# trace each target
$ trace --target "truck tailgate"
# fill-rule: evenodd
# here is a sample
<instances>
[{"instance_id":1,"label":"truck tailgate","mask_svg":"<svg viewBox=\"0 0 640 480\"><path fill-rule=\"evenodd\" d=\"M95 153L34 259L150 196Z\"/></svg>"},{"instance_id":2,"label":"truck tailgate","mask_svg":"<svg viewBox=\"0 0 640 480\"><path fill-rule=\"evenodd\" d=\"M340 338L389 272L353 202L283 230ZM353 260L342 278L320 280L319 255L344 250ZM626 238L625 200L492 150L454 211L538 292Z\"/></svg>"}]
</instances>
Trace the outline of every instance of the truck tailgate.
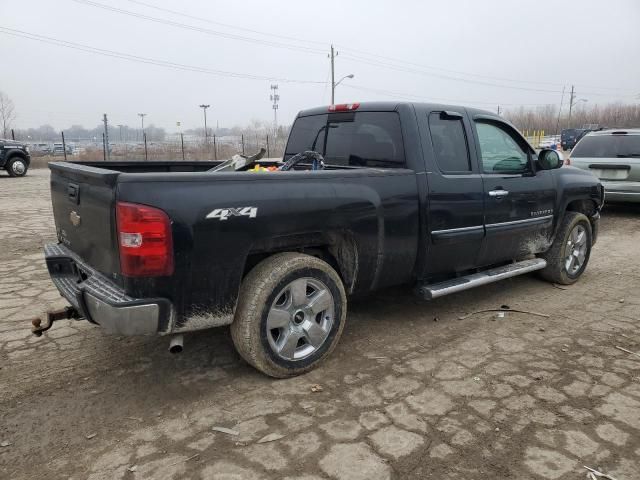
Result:
<instances>
[{"instance_id":1,"label":"truck tailgate","mask_svg":"<svg viewBox=\"0 0 640 480\"><path fill-rule=\"evenodd\" d=\"M49 164L51 172L51 190L53 210L58 240L94 268L106 276L113 278L120 271L115 224L115 205L116 181L120 172L65 162L54 162Z\"/></svg>"}]
</instances>

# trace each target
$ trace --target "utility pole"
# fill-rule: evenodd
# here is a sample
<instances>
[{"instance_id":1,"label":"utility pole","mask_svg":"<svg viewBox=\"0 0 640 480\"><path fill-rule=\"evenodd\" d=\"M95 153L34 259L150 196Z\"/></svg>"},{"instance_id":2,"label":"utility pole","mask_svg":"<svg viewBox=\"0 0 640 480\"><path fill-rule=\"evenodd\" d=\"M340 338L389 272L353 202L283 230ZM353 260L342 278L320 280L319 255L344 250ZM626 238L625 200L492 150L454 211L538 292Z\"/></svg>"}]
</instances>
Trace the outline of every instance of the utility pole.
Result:
<instances>
[{"instance_id":1,"label":"utility pole","mask_svg":"<svg viewBox=\"0 0 640 480\"><path fill-rule=\"evenodd\" d=\"M139 115L141 118L141 123L143 136L144 138L144 117L148 114L144 113L138 113L138 117Z\"/></svg>"},{"instance_id":2,"label":"utility pole","mask_svg":"<svg viewBox=\"0 0 640 480\"><path fill-rule=\"evenodd\" d=\"M124 125L120 124L118 124L119 132L119 138L121 145L123 141L122 133L122 129Z\"/></svg>"},{"instance_id":3,"label":"utility pole","mask_svg":"<svg viewBox=\"0 0 640 480\"><path fill-rule=\"evenodd\" d=\"M570 129L571 123L572 109L574 105L574 100L575 96L574 85L572 85L571 88L570 96L569 109L568 126Z\"/></svg>"},{"instance_id":4,"label":"utility pole","mask_svg":"<svg viewBox=\"0 0 640 480\"><path fill-rule=\"evenodd\" d=\"M273 103L272 107L274 111L274 135L278 136L277 135L277 118L278 102L280 98L279 94L277 93L278 89L278 85L276 84L271 84L270 88L273 92L270 96L270 100L274 102Z\"/></svg>"},{"instance_id":5,"label":"utility pole","mask_svg":"<svg viewBox=\"0 0 640 480\"><path fill-rule=\"evenodd\" d=\"M205 140L205 144L208 144L208 140L207 123L207 117L206 110L211 106L207 104L202 104L198 106L203 109L204 117Z\"/></svg>"},{"instance_id":6,"label":"utility pole","mask_svg":"<svg viewBox=\"0 0 640 480\"><path fill-rule=\"evenodd\" d=\"M330 59L331 69L331 105L335 104L335 76L334 63L334 59L338 54L338 52L334 52L334 47L335 46L331 45Z\"/></svg>"},{"instance_id":7,"label":"utility pole","mask_svg":"<svg viewBox=\"0 0 640 480\"><path fill-rule=\"evenodd\" d=\"M109 145L108 128L108 124L107 115L105 112L103 115L104 130L105 152L106 160L110 159Z\"/></svg>"},{"instance_id":8,"label":"utility pole","mask_svg":"<svg viewBox=\"0 0 640 480\"><path fill-rule=\"evenodd\" d=\"M498 105L497 108L497 115L500 115L501 111L500 105Z\"/></svg>"}]
</instances>

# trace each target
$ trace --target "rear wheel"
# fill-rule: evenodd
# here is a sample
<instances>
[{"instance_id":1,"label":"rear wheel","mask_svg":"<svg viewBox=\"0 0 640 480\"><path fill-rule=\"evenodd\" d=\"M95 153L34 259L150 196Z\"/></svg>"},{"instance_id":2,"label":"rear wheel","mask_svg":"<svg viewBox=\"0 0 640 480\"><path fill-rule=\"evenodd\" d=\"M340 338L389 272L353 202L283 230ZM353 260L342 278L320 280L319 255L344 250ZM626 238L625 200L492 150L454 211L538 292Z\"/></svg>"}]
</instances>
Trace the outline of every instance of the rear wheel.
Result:
<instances>
[{"instance_id":1,"label":"rear wheel","mask_svg":"<svg viewBox=\"0 0 640 480\"><path fill-rule=\"evenodd\" d=\"M554 242L549 250L540 256L547 261L547 267L540 271L541 276L549 281L565 285L574 284L586 268L589 260L592 244L592 230L590 222L584 214L575 212L567 212L564 217L558 229Z\"/></svg>"},{"instance_id":2,"label":"rear wheel","mask_svg":"<svg viewBox=\"0 0 640 480\"><path fill-rule=\"evenodd\" d=\"M234 321L231 327L231 334L237 350L246 361L267 375L280 378L298 375L314 368L331 353L337 344L344 326L346 314L346 295L340 277L329 264L312 256L294 253L282 253L268 258L256 266L243 280Z\"/></svg>"},{"instance_id":3,"label":"rear wheel","mask_svg":"<svg viewBox=\"0 0 640 480\"><path fill-rule=\"evenodd\" d=\"M19 157L10 159L5 167L8 173L12 177L20 177L25 176L28 168L26 161Z\"/></svg>"}]
</instances>

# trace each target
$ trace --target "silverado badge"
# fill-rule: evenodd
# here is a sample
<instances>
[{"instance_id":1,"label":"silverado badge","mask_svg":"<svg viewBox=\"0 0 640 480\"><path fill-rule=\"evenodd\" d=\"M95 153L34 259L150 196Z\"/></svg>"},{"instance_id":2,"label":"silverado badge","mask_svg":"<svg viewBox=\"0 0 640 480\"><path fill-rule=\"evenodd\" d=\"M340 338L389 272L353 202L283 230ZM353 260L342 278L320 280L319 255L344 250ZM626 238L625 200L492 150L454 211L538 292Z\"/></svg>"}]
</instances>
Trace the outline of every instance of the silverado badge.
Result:
<instances>
[{"instance_id":1,"label":"silverado badge","mask_svg":"<svg viewBox=\"0 0 640 480\"><path fill-rule=\"evenodd\" d=\"M69 216L71 223L76 227L80 225L81 221L81 217L75 211L71 211L70 215Z\"/></svg>"}]
</instances>

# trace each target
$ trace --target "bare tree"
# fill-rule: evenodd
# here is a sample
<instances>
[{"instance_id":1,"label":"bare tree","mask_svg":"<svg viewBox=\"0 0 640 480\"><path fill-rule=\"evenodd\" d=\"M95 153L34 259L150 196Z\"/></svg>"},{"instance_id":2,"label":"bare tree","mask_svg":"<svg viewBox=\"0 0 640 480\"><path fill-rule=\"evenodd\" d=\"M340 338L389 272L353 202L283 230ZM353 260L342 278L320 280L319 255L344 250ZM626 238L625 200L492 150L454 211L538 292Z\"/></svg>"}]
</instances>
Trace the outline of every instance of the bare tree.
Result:
<instances>
[{"instance_id":1,"label":"bare tree","mask_svg":"<svg viewBox=\"0 0 640 480\"><path fill-rule=\"evenodd\" d=\"M0 121L2 128L2 137L7 139L10 129L11 131L12 124L16 117L15 106L13 102L5 93L0 91Z\"/></svg>"}]
</instances>

